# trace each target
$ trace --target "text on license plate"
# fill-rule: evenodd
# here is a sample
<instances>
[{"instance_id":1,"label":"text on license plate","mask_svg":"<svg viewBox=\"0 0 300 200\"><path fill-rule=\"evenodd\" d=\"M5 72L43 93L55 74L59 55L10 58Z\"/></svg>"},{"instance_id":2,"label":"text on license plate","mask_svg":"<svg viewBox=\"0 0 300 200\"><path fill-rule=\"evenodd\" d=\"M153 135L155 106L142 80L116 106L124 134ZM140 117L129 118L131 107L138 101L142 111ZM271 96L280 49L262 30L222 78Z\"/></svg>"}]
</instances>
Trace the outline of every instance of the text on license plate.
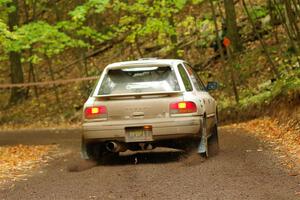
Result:
<instances>
[{"instance_id":1,"label":"text on license plate","mask_svg":"<svg viewBox=\"0 0 300 200\"><path fill-rule=\"evenodd\" d=\"M139 142L148 141L152 141L152 130L144 130L144 128L142 127L130 127L125 129L125 138L126 142Z\"/></svg>"}]
</instances>

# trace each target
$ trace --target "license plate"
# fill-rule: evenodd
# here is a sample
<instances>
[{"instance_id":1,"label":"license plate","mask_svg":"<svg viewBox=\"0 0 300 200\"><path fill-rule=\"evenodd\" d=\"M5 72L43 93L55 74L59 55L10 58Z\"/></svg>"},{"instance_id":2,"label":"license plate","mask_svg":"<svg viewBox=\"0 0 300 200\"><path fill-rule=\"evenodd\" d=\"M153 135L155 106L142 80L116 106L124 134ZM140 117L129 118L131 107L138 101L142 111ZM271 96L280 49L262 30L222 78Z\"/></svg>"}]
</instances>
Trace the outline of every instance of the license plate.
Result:
<instances>
[{"instance_id":1,"label":"license plate","mask_svg":"<svg viewBox=\"0 0 300 200\"><path fill-rule=\"evenodd\" d=\"M125 129L125 141L128 142L137 142L152 141L152 131L142 129L144 128L142 127L130 127Z\"/></svg>"}]
</instances>

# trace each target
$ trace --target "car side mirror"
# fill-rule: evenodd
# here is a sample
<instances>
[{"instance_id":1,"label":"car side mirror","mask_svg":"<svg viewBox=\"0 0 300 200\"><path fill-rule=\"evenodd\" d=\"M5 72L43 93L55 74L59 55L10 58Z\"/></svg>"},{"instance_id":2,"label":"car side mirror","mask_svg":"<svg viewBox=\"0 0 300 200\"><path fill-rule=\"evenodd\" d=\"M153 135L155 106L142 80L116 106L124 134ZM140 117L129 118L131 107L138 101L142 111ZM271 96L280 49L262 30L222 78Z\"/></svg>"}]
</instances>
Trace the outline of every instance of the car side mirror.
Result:
<instances>
[{"instance_id":1,"label":"car side mirror","mask_svg":"<svg viewBox=\"0 0 300 200\"><path fill-rule=\"evenodd\" d=\"M218 88L218 83L216 82L208 82L207 86L206 87L207 92L208 91L215 90Z\"/></svg>"}]
</instances>

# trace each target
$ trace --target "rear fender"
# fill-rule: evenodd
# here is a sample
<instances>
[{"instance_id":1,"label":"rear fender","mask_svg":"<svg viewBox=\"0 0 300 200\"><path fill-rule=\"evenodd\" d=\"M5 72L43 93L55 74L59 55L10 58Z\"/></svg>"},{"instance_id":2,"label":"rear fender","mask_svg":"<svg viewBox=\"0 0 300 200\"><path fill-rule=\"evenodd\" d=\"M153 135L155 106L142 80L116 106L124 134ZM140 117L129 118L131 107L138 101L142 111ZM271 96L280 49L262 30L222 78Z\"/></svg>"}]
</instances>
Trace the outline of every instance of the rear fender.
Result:
<instances>
[{"instance_id":1,"label":"rear fender","mask_svg":"<svg viewBox=\"0 0 300 200\"><path fill-rule=\"evenodd\" d=\"M183 97L184 101L191 101L195 103L196 103L197 109L197 115L204 116L205 111L204 102L193 93L195 92L188 92L184 93Z\"/></svg>"}]
</instances>

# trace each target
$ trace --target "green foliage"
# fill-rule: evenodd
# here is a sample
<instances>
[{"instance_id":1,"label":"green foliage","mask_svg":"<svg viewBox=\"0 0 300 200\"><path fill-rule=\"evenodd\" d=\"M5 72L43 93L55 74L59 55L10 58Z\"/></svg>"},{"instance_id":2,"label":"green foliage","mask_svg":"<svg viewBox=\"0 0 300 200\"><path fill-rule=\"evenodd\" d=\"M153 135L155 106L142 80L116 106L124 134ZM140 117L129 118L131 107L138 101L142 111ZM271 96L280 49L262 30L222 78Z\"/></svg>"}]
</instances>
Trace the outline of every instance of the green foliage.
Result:
<instances>
[{"instance_id":1,"label":"green foliage","mask_svg":"<svg viewBox=\"0 0 300 200\"><path fill-rule=\"evenodd\" d=\"M243 107L245 107L256 104L260 104L266 102L271 99L272 99L273 93L270 91L263 91L259 93L260 94L249 96L248 98L244 98L240 101L240 105Z\"/></svg>"},{"instance_id":2,"label":"green foliage","mask_svg":"<svg viewBox=\"0 0 300 200\"><path fill-rule=\"evenodd\" d=\"M7 6L13 1L11 0L0 0L0 12L1 10L0 14L0 18L1 18L8 13L14 11L15 9L15 7L13 6Z\"/></svg>"},{"instance_id":3,"label":"green foliage","mask_svg":"<svg viewBox=\"0 0 300 200\"><path fill-rule=\"evenodd\" d=\"M72 15L72 20L78 22L84 22L89 14L89 13L93 12L96 13L100 13L104 11L109 3L109 0L90 0L88 1L82 5L78 6L72 11L70 13L71 17Z\"/></svg>"},{"instance_id":4,"label":"green foliage","mask_svg":"<svg viewBox=\"0 0 300 200\"><path fill-rule=\"evenodd\" d=\"M180 22L178 22L177 28L179 28L182 35L183 34L184 36L188 36L191 35L194 31L195 33L195 29L197 29L196 19L192 16L187 15L184 20L183 20Z\"/></svg>"},{"instance_id":5,"label":"green foliage","mask_svg":"<svg viewBox=\"0 0 300 200\"><path fill-rule=\"evenodd\" d=\"M280 95L285 95L289 92L295 90L295 91L300 89L300 70L298 69L299 70L295 70L295 76L282 76L282 78L272 83L270 80L265 82L258 85L258 90L254 92L255 91L246 90L242 91L242 99L239 104L243 107L247 107L251 105L260 105L264 103L267 103L271 101ZM231 105L226 105L229 106Z\"/></svg>"},{"instance_id":6,"label":"green foliage","mask_svg":"<svg viewBox=\"0 0 300 200\"><path fill-rule=\"evenodd\" d=\"M9 31L8 27L0 18L0 45L3 45L5 42L6 41L10 39L16 39L15 34Z\"/></svg>"},{"instance_id":7,"label":"green foliage","mask_svg":"<svg viewBox=\"0 0 300 200\"><path fill-rule=\"evenodd\" d=\"M98 42L101 43L105 41L109 40L115 37L115 34L112 32L108 32L105 34L97 32L96 30L88 26L81 26L76 32L77 35L79 36L83 36L87 38L93 39L93 40Z\"/></svg>"},{"instance_id":8,"label":"green foliage","mask_svg":"<svg viewBox=\"0 0 300 200\"><path fill-rule=\"evenodd\" d=\"M41 60L41 54L50 57L62 53L66 48L81 47L86 47L90 46L81 39L88 39L98 43L107 41L122 35L126 35L126 41L133 44L138 39L143 38L143 40L147 38L151 39L159 45L165 45L167 49L171 50L174 46L174 42L171 38L177 36L177 28L181 26L186 28L185 36L190 34L190 28L195 25L192 17L188 17L181 23L176 22L175 14L184 8L188 1L186 0L156 0L152 1L148 0L139 0L129 3L117 0L113 1L105 0L89 0L83 4L78 6L69 13L71 19L58 22L54 25L43 21L35 21L16 28L13 32L8 31L7 26L4 21L0 21L1 43L2 50L7 53L12 51L21 52L30 49L34 49L34 54L31 58L27 58L28 61L36 63ZM111 8L117 14L121 14L119 20L119 24L110 24L102 28L101 32L90 26L86 25L86 21L89 16L95 14L104 14L107 8ZM7 4L11 0L2 0L0 3L0 8L7 8ZM33 2L28 1L24 2L29 6L33 6ZM39 2L39 9L43 9L43 2ZM198 3L202 1L193 1L193 3Z\"/></svg>"},{"instance_id":9,"label":"green foliage","mask_svg":"<svg viewBox=\"0 0 300 200\"><path fill-rule=\"evenodd\" d=\"M195 4L199 4L205 1L203 0L192 0L192 3Z\"/></svg>"},{"instance_id":10,"label":"green foliage","mask_svg":"<svg viewBox=\"0 0 300 200\"><path fill-rule=\"evenodd\" d=\"M36 55L44 55L48 57L55 55L60 53L67 48L74 47L81 47L86 45L83 41L73 39L66 34L58 30L58 28L47 23L42 21L36 21L38 22L33 22L22 26L12 33L13 34L13 38L7 40L3 43L4 51L8 52L12 51L16 52L20 52L29 49L33 49ZM39 59L35 58L30 58L36 61ZM39 48L32 48L37 47Z\"/></svg>"},{"instance_id":11,"label":"green foliage","mask_svg":"<svg viewBox=\"0 0 300 200\"><path fill-rule=\"evenodd\" d=\"M6 6L7 4L12 2L12 0L0 0L0 7Z\"/></svg>"},{"instance_id":12,"label":"green foliage","mask_svg":"<svg viewBox=\"0 0 300 200\"><path fill-rule=\"evenodd\" d=\"M254 6L250 13L250 14L252 18L252 19L256 20L264 17L268 15L268 9L266 7L262 6Z\"/></svg>"},{"instance_id":13,"label":"green foliage","mask_svg":"<svg viewBox=\"0 0 300 200\"><path fill-rule=\"evenodd\" d=\"M176 7L180 10L186 5L187 1L188 0L174 0L174 3Z\"/></svg>"},{"instance_id":14,"label":"green foliage","mask_svg":"<svg viewBox=\"0 0 300 200\"><path fill-rule=\"evenodd\" d=\"M201 19L196 21L196 26L199 31L198 33L200 36L200 40L196 43L198 43L198 46L206 47L210 44L215 40L214 27L213 21L210 19Z\"/></svg>"},{"instance_id":15,"label":"green foliage","mask_svg":"<svg viewBox=\"0 0 300 200\"><path fill-rule=\"evenodd\" d=\"M146 0L138 0L131 4L127 4L123 2L119 1L114 1L113 7L114 7L116 12L121 12L126 14L120 18L119 25L119 29L120 33L128 33L126 41L130 43L134 43L137 38L150 38L158 44L160 44L172 46L172 42L170 38L177 35L176 26L174 15L184 8L187 2L186 0L175 0L171 1L163 0L162 1L156 0L152 1ZM154 39L153 36L157 36Z\"/></svg>"}]
</instances>

